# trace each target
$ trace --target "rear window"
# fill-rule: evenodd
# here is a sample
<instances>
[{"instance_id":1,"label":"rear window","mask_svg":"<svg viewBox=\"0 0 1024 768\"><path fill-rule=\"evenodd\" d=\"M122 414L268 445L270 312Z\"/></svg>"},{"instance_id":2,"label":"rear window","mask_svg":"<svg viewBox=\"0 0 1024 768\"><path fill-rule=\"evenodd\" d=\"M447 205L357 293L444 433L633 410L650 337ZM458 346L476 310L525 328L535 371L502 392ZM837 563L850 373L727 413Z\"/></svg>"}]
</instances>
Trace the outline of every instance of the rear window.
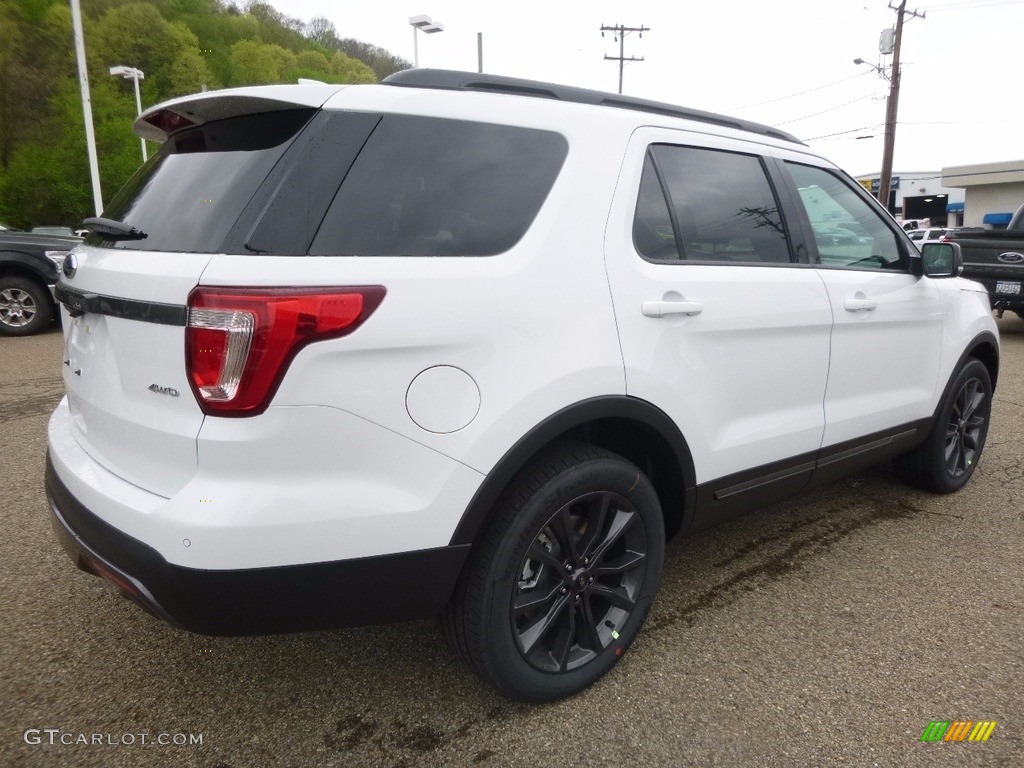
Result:
<instances>
[{"instance_id":1,"label":"rear window","mask_svg":"<svg viewBox=\"0 0 1024 768\"><path fill-rule=\"evenodd\" d=\"M124 222L146 233L147 238L109 242L99 235L90 235L87 243L117 248L207 253L220 252L226 235L254 194L300 130L317 111L309 108L241 116L212 122L177 133L167 140L156 155L135 174L104 210L104 217Z\"/></svg>"},{"instance_id":2,"label":"rear window","mask_svg":"<svg viewBox=\"0 0 1024 768\"><path fill-rule=\"evenodd\" d=\"M552 187L567 154L568 144L562 135L548 131L473 122L389 114L382 119L352 165L324 219L308 253L323 256L490 256L509 250L525 234Z\"/></svg>"}]
</instances>

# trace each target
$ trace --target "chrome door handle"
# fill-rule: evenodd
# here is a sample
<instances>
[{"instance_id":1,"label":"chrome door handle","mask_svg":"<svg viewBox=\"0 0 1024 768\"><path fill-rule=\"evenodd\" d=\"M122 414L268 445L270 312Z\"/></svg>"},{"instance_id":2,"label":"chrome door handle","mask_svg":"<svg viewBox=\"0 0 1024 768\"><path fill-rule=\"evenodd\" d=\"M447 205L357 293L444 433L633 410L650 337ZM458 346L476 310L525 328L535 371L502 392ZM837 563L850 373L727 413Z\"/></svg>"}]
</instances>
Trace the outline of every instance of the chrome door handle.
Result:
<instances>
[{"instance_id":1,"label":"chrome door handle","mask_svg":"<svg viewBox=\"0 0 1024 768\"><path fill-rule=\"evenodd\" d=\"M702 312L702 306L699 302L685 301L644 301L641 308L644 316L656 318L672 315L680 314L689 315L696 315Z\"/></svg>"},{"instance_id":2,"label":"chrome door handle","mask_svg":"<svg viewBox=\"0 0 1024 768\"><path fill-rule=\"evenodd\" d=\"M844 308L848 311L852 312L863 311L870 311L876 309L878 305L878 302L870 299L846 299L844 302Z\"/></svg>"}]
</instances>

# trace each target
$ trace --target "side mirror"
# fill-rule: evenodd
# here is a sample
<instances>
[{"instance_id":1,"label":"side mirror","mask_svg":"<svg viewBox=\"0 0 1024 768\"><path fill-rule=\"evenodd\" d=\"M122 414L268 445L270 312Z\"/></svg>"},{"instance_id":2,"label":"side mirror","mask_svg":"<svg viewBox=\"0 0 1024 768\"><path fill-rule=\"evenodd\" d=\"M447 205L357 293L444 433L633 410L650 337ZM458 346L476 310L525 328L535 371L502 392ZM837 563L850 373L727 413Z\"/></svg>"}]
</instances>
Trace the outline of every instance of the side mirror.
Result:
<instances>
[{"instance_id":1,"label":"side mirror","mask_svg":"<svg viewBox=\"0 0 1024 768\"><path fill-rule=\"evenodd\" d=\"M938 242L929 242L922 245L921 249L925 275L936 278L955 277L960 275L963 269L960 245L956 243Z\"/></svg>"}]
</instances>

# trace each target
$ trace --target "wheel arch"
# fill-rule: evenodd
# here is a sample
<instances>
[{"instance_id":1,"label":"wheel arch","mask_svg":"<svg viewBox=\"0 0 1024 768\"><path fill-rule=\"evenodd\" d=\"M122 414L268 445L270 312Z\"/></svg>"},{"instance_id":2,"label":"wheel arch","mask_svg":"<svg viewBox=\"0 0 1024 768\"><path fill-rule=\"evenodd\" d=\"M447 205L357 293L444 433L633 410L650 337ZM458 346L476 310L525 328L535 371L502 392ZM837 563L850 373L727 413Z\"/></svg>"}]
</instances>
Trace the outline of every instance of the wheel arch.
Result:
<instances>
[{"instance_id":1,"label":"wheel arch","mask_svg":"<svg viewBox=\"0 0 1024 768\"><path fill-rule=\"evenodd\" d=\"M984 364L988 371L994 392L996 387L999 364L999 345L995 336L989 332L984 332L975 337L968 346L954 370L954 376L968 357L974 357Z\"/></svg>"},{"instance_id":2,"label":"wheel arch","mask_svg":"<svg viewBox=\"0 0 1024 768\"><path fill-rule=\"evenodd\" d=\"M49 263L44 257L35 257L19 251L0 250L0 276L17 276L35 280L44 286L55 281L59 276L56 271L56 267L52 268L53 277L45 273L40 269L41 264L40 259Z\"/></svg>"},{"instance_id":3,"label":"wheel arch","mask_svg":"<svg viewBox=\"0 0 1024 768\"><path fill-rule=\"evenodd\" d=\"M536 426L512 446L491 470L466 509L450 541L452 545L473 544L482 530L501 493L519 472L537 455L559 439L575 439L609 450L636 464L648 476L658 495L665 523L667 538L686 528L692 520L696 495L695 471L689 447L673 421L661 410L646 401L626 396L608 396L588 399L564 408Z\"/></svg>"}]
</instances>

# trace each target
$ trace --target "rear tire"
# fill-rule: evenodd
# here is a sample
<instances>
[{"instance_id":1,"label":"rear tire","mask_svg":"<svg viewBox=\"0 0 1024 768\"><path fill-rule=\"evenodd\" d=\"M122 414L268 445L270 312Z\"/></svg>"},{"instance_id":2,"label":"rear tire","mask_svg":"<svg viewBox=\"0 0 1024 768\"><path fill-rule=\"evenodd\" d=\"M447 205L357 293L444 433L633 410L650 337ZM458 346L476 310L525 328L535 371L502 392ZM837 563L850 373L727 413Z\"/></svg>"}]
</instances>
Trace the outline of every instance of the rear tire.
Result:
<instances>
[{"instance_id":1,"label":"rear tire","mask_svg":"<svg viewBox=\"0 0 1024 768\"><path fill-rule=\"evenodd\" d=\"M633 641L649 611L659 584L664 555L664 523L656 491L637 467L616 454L582 443L563 444L539 457L516 477L498 502L489 525L468 563L452 600L442 615L442 628L457 653L478 674L511 699L540 703L566 697L586 688L611 669Z\"/></svg>"},{"instance_id":2,"label":"rear tire","mask_svg":"<svg viewBox=\"0 0 1024 768\"><path fill-rule=\"evenodd\" d=\"M946 392L935 422L927 439L921 446L895 460L895 468L902 478L913 485L937 493L949 493L959 490L968 482L981 458L990 420L992 393L991 381L987 368L977 359L969 358L954 378Z\"/></svg>"},{"instance_id":3,"label":"rear tire","mask_svg":"<svg viewBox=\"0 0 1024 768\"><path fill-rule=\"evenodd\" d=\"M0 277L0 335L13 336L24 336L33 334L47 328L53 316L53 305L47 288L30 279L16 276Z\"/></svg>"}]
</instances>

